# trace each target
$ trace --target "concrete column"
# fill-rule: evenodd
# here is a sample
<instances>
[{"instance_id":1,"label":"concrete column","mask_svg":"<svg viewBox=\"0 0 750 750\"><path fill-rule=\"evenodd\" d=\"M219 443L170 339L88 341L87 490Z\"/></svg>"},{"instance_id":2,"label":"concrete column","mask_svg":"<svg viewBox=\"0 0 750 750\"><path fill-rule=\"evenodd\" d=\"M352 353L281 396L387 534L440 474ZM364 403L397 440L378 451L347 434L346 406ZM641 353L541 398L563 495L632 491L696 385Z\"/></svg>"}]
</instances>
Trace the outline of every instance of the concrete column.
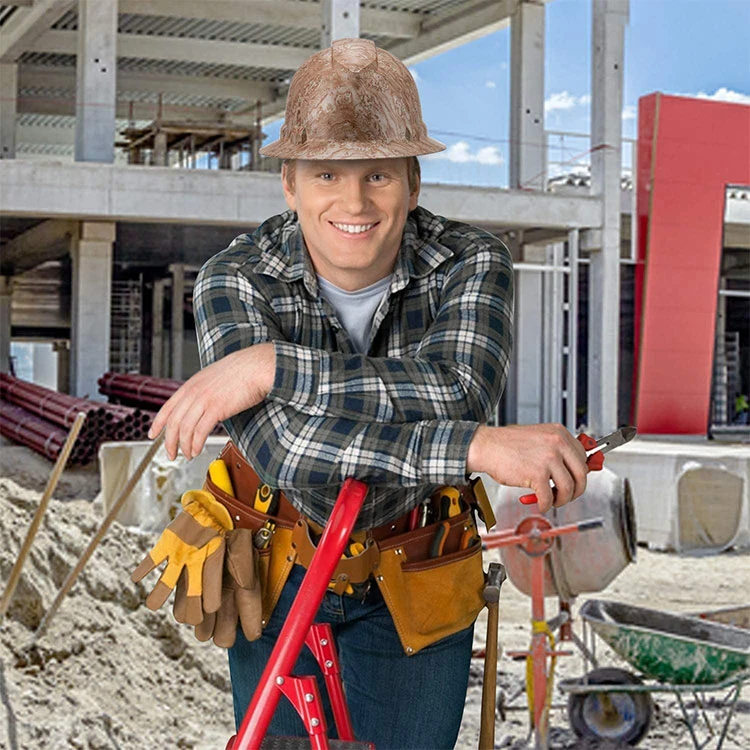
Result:
<instances>
[{"instance_id":1,"label":"concrete column","mask_svg":"<svg viewBox=\"0 0 750 750\"><path fill-rule=\"evenodd\" d=\"M172 296L171 319L171 378L181 380L183 369L184 309L184 295L185 291L184 274L184 264L170 264L169 270L172 274Z\"/></svg>"},{"instance_id":2,"label":"concrete column","mask_svg":"<svg viewBox=\"0 0 750 750\"><path fill-rule=\"evenodd\" d=\"M594 246L590 254L588 380L588 423L592 435L606 434L618 426L618 384L620 285L619 263L620 249L621 124L624 54L624 31L629 15L629 0L593 0L591 144L591 177L592 195L599 197L602 203L602 231L590 233Z\"/></svg>"},{"instance_id":3,"label":"concrete column","mask_svg":"<svg viewBox=\"0 0 750 750\"><path fill-rule=\"evenodd\" d=\"M541 422L543 413L542 392L543 372L542 368L543 356L543 309L540 303L543 297L542 271L522 270L516 274L515 323L513 366L515 405L515 421L519 424L537 424Z\"/></svg>"},{"instance_id":4,"label":"concrete column","mask_svg":"<svg viewBox=\"0 0 750 750\"><path fill-rule=\"evenodd\" d=\"M511 18L511 66L509 182L510 188L545 189L546 165L544 127L544 5L537 0L522 0Z\"/></svg>"},{"instance_id":5,"label":"concrete column","mask_svg":"<svg viewBox=\"0 0 750 750\"><path fill-rule=\"evenodd\" d=\"M566 407L565 422L566 426L572 433L576 433L577 421L577 396L578 340L578 323L579 301L578 287L579 283L578 263L579 255L579 229L573 229L568 234L568 263L570 270L568 277L568 291L567 300L568 310L567 333L566 390Z\"/></svg>"},{"instance_id":6,"label":"concrete column","mask_svg":"<svg viewBox=\"0 0 750 750\"><path fill-rule=\"evenodd\" d=\"M70 394L70 340L58 340L53 343L53 348L57 355L57 383L56 388L59 393Z\"/></svg>"},{"instance_id":7,"label":"concrete column","mask_svg":"<svg viewBox=\"0 0 750 750\"><path fill-rule=\"evenodd\" d=\"M6 159L15 158L16 144L17 87L17 63L0 63L0 159Z\"/></svg>"},{"instance_id":8,"label":"concrete column","mask_svg":"<svg viewBox=\"0 0 750 750\"><path fill-rule=\"evenodd\" d=\"M70 382L72 394L81 397L86 396L94 400L106 400L98 392L97 379L109 370L110 348L110 311L113 244L115 240L116 226L115 222L80 222L79 233L71 242L72 273L71 294L71 329Z\"/></svg>"},{"instance_id":9,"label":"concrete column","mask_svg":"<svg viewBox=\"0 0 750 750\"><path fill-rule=\"evenodd\" d=\"M322 7L321 49L329 47L334 40L345 38L359 38L360 14L359 0L323 0Z\"/></svg>"},{"instance_id":10,"label":"concrete column","mask_svg":"<svg viewBox=\"0 0 750 750\"><path fill-rule=\"evenodd\" d=\"M0 372L10 373L11 324L11 310L13 279L9 276L0 276Z\"/></svg>"},{"instance_id":11,"label":"concrete column","mask_svg":"<svg viewBox=\"0 0 750 750\"><path fill-rule=\"evenodd\" d=\"M546 263L552 270L544 273L543 284L544 295L543 300L543 319L544 345L542 399L543 407L542 422L562 422L562 411L563 347L563 272L557 269L562 268L563 246L560 242L545 247Z\"/></svg>"},{"instance_id":12,"label":"concrete column","mask_svg":"<svg viewBox=\"0 0 750 750\"><path fill-rule=\"evenodd\" d=\"M117 0L78 0L78 35L75 160L114 163L116 87L116 64Z\"/></svg>"},{"instance_id":13,"label":"concrete column","mask_svg":"<svg viewBox=\"0 0 750 750\"><path fill-rule=\"evenodd\" d=\"M152 164L156 166L168 166L167 133L160 130L155 136L154 141L154 146L152 158Z\"/></svg>"},{"instance_id":14,"label":"concrete column","mask_svg":"<svg viewBox=\"0 0 750 750\"><path fill-rule=\"evenodd\" d=\"M164 377L163 356L164 339L163 330L164 290L169 280L163 279L154 280L153 288L152 307L152 337L151 360L151 374L156 377Z\"/></svg>"}]
</instances>

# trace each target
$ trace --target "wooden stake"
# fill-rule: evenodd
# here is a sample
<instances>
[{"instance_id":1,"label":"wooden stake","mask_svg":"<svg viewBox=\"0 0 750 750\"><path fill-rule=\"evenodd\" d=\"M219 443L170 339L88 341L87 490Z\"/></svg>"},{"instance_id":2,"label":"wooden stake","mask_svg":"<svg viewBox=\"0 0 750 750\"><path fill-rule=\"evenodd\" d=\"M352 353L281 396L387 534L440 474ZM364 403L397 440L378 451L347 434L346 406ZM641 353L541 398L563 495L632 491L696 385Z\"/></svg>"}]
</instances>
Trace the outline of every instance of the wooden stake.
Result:
<instances>
[{"instance_id":1,"label":"wooden stake","mask_svg":"<svg viewBox=\"0 0 750 750\"><path fill-rule=\"evenodd\" d=\"M156 438L138 465L102 523L96 534L74 568L67 577L60 591L47 612L42 619L34 635L34 641L43 635L65 596L70 590L81 572L135 487L140 478L152 461L154 456L162 444L166 433L163 432Z\"/></svg>"},{"instance_id":2,"label":"wooden stake","mask_svg":"<svg viewBox=\"0 0 750 750\"><path fill-rule=\"evenodd\" d=\"M60 477L86 418L85 412L79 412L76 417L54 466L20 552L11 573L0 603L0 621L4 618L17 585L26 559L29 553L47 507L59 481Z\"/></svg>"}]
</instances>

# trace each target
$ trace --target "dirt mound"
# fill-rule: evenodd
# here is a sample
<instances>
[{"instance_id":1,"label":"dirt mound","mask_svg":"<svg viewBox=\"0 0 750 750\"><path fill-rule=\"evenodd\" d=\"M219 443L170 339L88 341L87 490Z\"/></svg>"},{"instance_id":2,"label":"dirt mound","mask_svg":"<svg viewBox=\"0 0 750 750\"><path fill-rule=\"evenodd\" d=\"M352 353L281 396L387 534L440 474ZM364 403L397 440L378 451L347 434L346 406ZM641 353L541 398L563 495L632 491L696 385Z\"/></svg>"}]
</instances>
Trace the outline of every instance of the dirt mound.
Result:
<instances>
[{"instance_id":1,"label":"dirt mound","mask_svg":"<svg viewBox=\"0 0 750 750\"><path fill-rule=\"evenodd\" d=\"M168 607L154 614L142 604L157 575L153 573L144 584L131 584L129 574L156 540L156 536L113 525L62 604L45 635L34 643L33 633L69 573L99 527L102 518L89 501L51 502L23 571L4 623L0 627L0 748L129 748L141 750L148 747L221 748L233 733L232 706L226 654L213 645L196 642L191 628L175 623ZM0 578L5 586L38 504L40 493L0 477Z\"/></svg>"}]
</instances>

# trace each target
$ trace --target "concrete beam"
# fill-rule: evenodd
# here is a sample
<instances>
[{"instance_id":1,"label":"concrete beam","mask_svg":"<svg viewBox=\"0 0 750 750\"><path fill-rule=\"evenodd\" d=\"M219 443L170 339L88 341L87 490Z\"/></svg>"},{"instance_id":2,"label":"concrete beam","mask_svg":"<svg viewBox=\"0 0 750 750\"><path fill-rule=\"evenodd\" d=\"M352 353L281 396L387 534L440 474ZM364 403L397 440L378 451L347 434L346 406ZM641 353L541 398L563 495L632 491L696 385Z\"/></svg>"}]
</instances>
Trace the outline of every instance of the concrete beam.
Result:
<instances>
[{"instance_id":1,"label":"concrete beam","mask_svg":"<svg viewBox=\"0 0 750 750\"><path fill-rule=\"evenodd\" d=\"M481 1L463 4L453 16L424 22L420 35L409 41L387 46L388 50L408 65L416 63L457 47L506 27L509 23L509 18L519 0L496 0L492 2Z\"/></svg>"},{"instance_id":2,"label":"concrete beam","mask_svg":"<svg viewBox=\"0 0 750 750\"><path fill-rule=\"evenodd\" d=\"M258 100L269 101L276 96L276 86L258 81L201 76L161 75L140 73L129 71L118 71L116 79L118 93L121 97L124 92L181 95L236 99L242 99L254 102ZM75 69L53 68L38 66L19 65L18 80L19 91L28 88L43 88L75 90L76 83Z\"/></svg>"},{"instance_id":3,"label":"concrete beam","mask_svg":"<svg viewBox=\"0 0 750 750\"><path fill-rule=\"evenodd\" d=\"M55 259L65 255L68 251L71 237L76 233L76 222L67 220L51 219L42 222L14 238L2 246L2 257L1 261L2 273L6 275L14 275L30 269L46 261Z\"/></svg>"},{"instance_id":4,"label":"concrete beam","mask_svg":"<svg viewBox=\"0 0 750 750\"><path fill-rule=\"evenodd\" d=\"M724 221L728 223L743 224L750 227L750 200L727 198L725 204L725 210Z\"/></svg>"},{"instance_id":5,"label":"concrete beam","mask_svg":"<svg viewBox=\"0 0 750 750\"><path fill-rule=\"evenodd\" d=\"M78 0L39 0L30 7L19 8L2 27L2 35L0 35L0 62L15 62L21 55L35 44L39 38L45 34L56 21L76 4Z\"/></svg>"},{"instance_id":6,"label":"concrete beam","mask_svg":"<svg viewBox=\"0 0 750 750\"><path fill-rule=\"evenodd\" d=\"M231 121L226 119L227 111L211 107L206 107L163 104L162 109L162 119L189 120L196 122L209 122L214 123L222 121L231 122L237 124L251 124L251 116L233 116ZM75 102L73 98L67 99L31 96L23 96L18 99L18 114L36 114L75 117ZM121 101L115 104L115 119L128 119L132 116L136 120L152 120L158 118L158 102L135 102Z\"/></svg>"},{"instance_id":7,"label":"concrete beam","mask_svg":"<svg viewBox=\"0 0 750 750\"><path fill-rule=\"evenodd\" d=\"M203 0L120 0L119 7L120 13L150 16L163 16L246 23L251 19L255 23L297 28L316 29L320 27L320 7L314 3L303 3L287 0L212 0L208 3ZM410 12L360 8L360 29L368 34L408 39L417 36L420 30L421 16Z\"/></svg>"},{"instance_id":8,"label":"concrete beam","mask_svg":"<svg viewBox=\"0 0 750 750\"><path fill-rule=\"evenodd\" d=\"M462 186L423 184L420 196L420 203L437 214L495 229L507 227L530 228L581 228L598 226L601 219L600 201L587 197L559 196L548 193Z\"/></svg>"},{"instance_id":9,"label":"concrete beam","mask_svg":"<svg viewBox=\"0 0 750 750\"><path fill-rule=\"evenodd\" d=\"M117 57L147 58L157 60L184 61L252 67L258 67L287 70L296 70L310 55L310 50L289 46L156 36L121 33L117 35ZM77 42L78 32L65 30L48 30L29 47L32 51L73 55L77 54Z\"/></svg>"},{"instance_id":10,"label":"concrete beam","mask_svg":"<svg viewBox=\"0 0 750 750\"><path fill-rule=\"evenodd\" d=\"M7 160L0 172L0 192L3 196L0 215L29 216L94 220L113 220L176 222L196 224L248 226L286 209L278 175L210 170L198 170L135 166L118 166L90 163L68 163Z\"/></svg>"},{"instance_id":11,"label":"concrete beam","mask_svg":"<svg viewBox=\"0 0 750 750\"><path fill-rule=\"evenodd\" d=\"M7 161L0 172L0 193L4 195L0 215L107 220L145 221L234 226L250 226L286 209L278 175L210 170L183 170L152 167L75 163L38 162L15 159ZM489 227L583 228L598 227L601 221L600 201L591 198L485 188L427 184L422 186L420 203L438 214Z\"/></svg>"}]
</instances>

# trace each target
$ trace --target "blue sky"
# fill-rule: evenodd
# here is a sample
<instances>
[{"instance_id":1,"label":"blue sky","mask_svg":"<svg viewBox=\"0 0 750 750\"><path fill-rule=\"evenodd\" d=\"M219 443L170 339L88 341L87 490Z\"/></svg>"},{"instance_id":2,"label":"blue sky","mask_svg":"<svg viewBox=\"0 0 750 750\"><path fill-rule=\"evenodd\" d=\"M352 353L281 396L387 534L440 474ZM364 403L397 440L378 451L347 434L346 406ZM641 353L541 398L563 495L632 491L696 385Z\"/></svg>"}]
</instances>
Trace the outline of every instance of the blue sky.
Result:
<instances>
[{"instance_id":1,"label":"blue sky","mask_svg":"<svg viewBox=\"0 0 750 750\"><path fill-rule=\"evenodd\" d=\"M638 98L658 90L667 93L718 98L750 104L750 0L630 0L630 21L626 28L623 127L624 138L633 138L637 135L636 115ZM505 29L411 67L421 95L424 119L431 134L450 147L439 158L421 158L424 181L507 186L510 30ZM590 76L591 0L554 0L546 5L545 126L547 130L586 133L590 132ZM551 135L550 167L567 171L584 161L589 142L579 137ZM268 126L266 144L277 137L280 122ZM625 145L624 162L630 159L630 147ZM566 162L560 168L553 162Z\"/></svg>"}]
</instances>

